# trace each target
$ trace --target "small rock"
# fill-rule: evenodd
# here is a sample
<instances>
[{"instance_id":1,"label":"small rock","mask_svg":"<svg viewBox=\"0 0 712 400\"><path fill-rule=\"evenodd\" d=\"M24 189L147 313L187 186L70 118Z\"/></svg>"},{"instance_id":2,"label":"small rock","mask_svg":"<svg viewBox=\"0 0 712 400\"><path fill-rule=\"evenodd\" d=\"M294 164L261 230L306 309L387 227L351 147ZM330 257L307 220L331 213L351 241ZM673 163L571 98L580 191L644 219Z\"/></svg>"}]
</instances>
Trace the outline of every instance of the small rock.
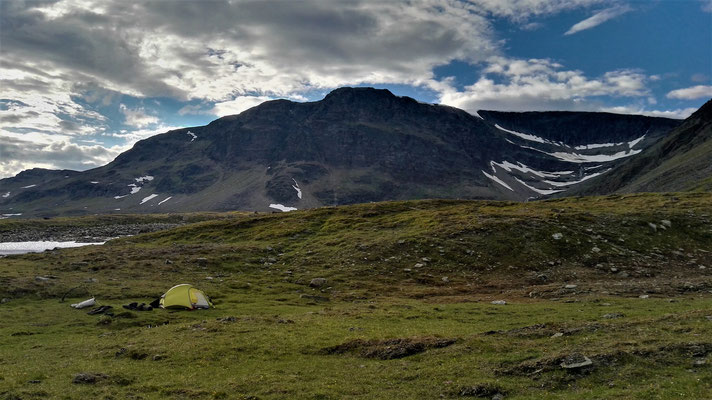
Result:
<instances>
[{"instance_id":1,"label":"small rock","mask_svg":"<svg viewBox=\"0 0 712 400\"><path fill-rule=\"evenodd\" d=\"M423 257L422 260L423 262L427 262L426 263L431 261L431 259L427 257Z\"/></svg>"},{"instance_id":2,"label":"small rock","mask_svg":"<svg viewBox=\"0 0 712 400\"><path fill-rule=\"evenodd\" d=\"M50 280L50 278L41 276L36 276L35 279L35 281L41 282L45 282Z\"/></svg>"},{"instance_id":3,"label":"small rock","mask_svg":"<svg viewBox=\"0 0 712 400\"><path fill-rule=\"evenodd\" d=\"M695 361L694 361L693 365L697 366L701 366L706 364L706 360L697 360Z\"/></svg>"},{"instance_id":4,"label":"small rock","mask_svg":"<svg viewBox=\"0 0 712 400\"><path fill-rule=\"evenodd\" d=\"M73 377L72 383L77 384L95 384L98 380L102 380L108 378L108 376L104 374L98 373L78 373Z\"/></svg>"},{"instance_id":5,"label":"small rock","mask_svg":"<svg viewBox=\"0 0 712 400\"><path fill-rule=\"evenodd\" d=\"M594 247L590 250L595 253L599 253L601 250L601 249L597 247Z\"/></svg>"},{"instance_id":6,"label":"small rock","mask_svg":"<svg viewBox=\"0 0 712 400\"><path fill-rule=\"evenodd\" d=\"M661 225L670 228L672 226L672 222L669 220L661 220Z\"/></svg>"},{"instance_id":7,"label":"small rock","mask_svg":"<svg viewBox=\"0 0 712 400\"><path fill-rule=\"evenodd\" d=\"M403 271L406 272L410 272L413 271L409 268L404 268Z\"/></svg>"},{"instance_id":8,"label":"small rock","mask_svg":"<svg viewBox=\"0 0 712 400\"><path fill-rule=\"evenodd\" d=\"M327 282L328 281L324 278L315 278L311 280L309 284L310 287L318 288L324 286Z\"/></svg>"},{"instance_id":9,"label":"small rock","mask_svg":"<svg viewBox=\"0 0 712 400\"><path fill-rule=\"evenodd\" d=\"M610 271L614 273L618 272L618 268L614 267L612 267L611 266Z\"/></svg>"},{"instance_id":10,"label":"small rock","mask_svg":"<svg viewBox=\"0 0 712 400\"><path fill-rule=\"evenodd\" d=\"M329 298L323 296L309 295L305 294L301 294L300 297L301 298L314 301L317 302L328 302L329 300Z\"/></svg>"},{"instance_id":11,"label":"small rock","mask_svg":"<svg viewBox=\"0 0 712 400\"><path fill-rule=\"evenodd\" d=\"M654 231L652 232L657 232L657 225L653 223L648 223L648 226Z\"/></svg>"},{"instance_id":12,"label":"small rock","mask_svg":"<svg viewBox=\"0 0 712 400\"><path fill-rule=\"evenodd\" d=\"M623 278L628 278L629 276L629 274L627 272L623 271L619 273L618 272L618 277Z\"/></svg>"},{"instance_id":13,"label":"small rock","mask_svg":"<svg viewBox=\"0 0 712 400\"><path fill-rule=\"evenodd\" d=\"M505 305L507 304L505 300L494 300L496 301L492 301L491 304L496 305Z\"/></svg>"},{"instance_id":14,"label":"small rock","mask_svg":"<svg viewBox=\"0 0 712 400\"><path fill-rule=\"evenodd\" d=\"M8 302L12 300L8 298L3 298L0 300L0 304L3 304Z\"/></svg>"},{"instance_id":15,"label":"small rock","mask_svg":"<svg viewBox=\"0 0 712 400\"><path fill-rule=\"evenodd\" d=\"M558 332L554 334L550 337L552 338L556 338L561 337L564 335L562 332Z\"/></svg>"},{"instance_id":16,"label":"small rock","mask_svg":"<svg viewBox=\"0 0 712 400\"><path fill-rule=\"evenodd\" d=\"M710 316L705 316L705 317L707 320L712 322L712 315L708 315Z\"/></svg>"},{"instance_id":17,"label":"small rock","mask_svg":"<svg viewBox=\"0 0 712 400\"><path fill-rule=\"evenodd\" d=\"M559 240L563 238L563 234L561 233L555 233L551 235L554 240Z\"/></svg>"},{"instance_id":18,"label":"small rock","mask_svg":"<svg viewBox=\"0 0 712 400\"><path fill-rule=\"evenodd\" d=\"M208 280L212 280L215 279L211 276L208 276L204 279Z\"/></svg>"},{"instance_id":19,"label":"small rock","mask_svg":"<svg viewBox=\"0 0 712 400\"><path fill-rule=\"evenodd\" d=\"M166 357L163 355L158 354L160 355L154 355L152 358L153 361L159 361L164 359Z\"/></svg>"},{"instance_id":20,"label":"small rock","mask_svg":"<svg viewBox=\"0 0 712 400\"><path fill-rule=\"evenodd\" d=\"M405 240L398 240L398 242L396 243L400 244L404 244L405 242Z\"/></svg>"},{"instance_id":21,"label":"small rock","mask_svg":"<svg viewBox=\"0 0 712 400\"><path fill-rule=\"evenodd\" d=\"M610 314L606 314L601 318L608 319L614 319L621 318L625 317L625 315L620 313L608 313Z\"/></svg>"},{"instance_id":22,"label":"small rock","mask_svg":"<svg viewBox=\"0 0 712 400\"><path fill-rule=\"evenodd\" d=\"M574 355L567 356L560 364L561 367L565 369L577 369L593 365L592 360L587 357L580 354L572 354Z\"/></svg>"},{"instance_id":23,"label":"small rock","mask_svg":"<svg viewBox=\"0 0 712 400\"><path fill-rule=\"evenodd\" d=\"M167 265L173 264L173 263L170 259L166 259L165 262L166 266Z\"/></svg>"},{"instance_id":24,"label":"small rock","mask_svg":"<svg viewBox=\"0 0 712 400\"><path fill-rule=\"evenodd\" d=\"M449 278L446 276L444 277L441 278L441 280L446 283L450 282L449 281Z\"/></svg>"},{"instance_id":25,"label":"small rock","mask_svg":"<svg viewBox=\"0 0 712 400\"><path fill-rule=\"evenodd\" d=\"M416 263L414 266L414 268L420 268L425 266L425 264L421 263Z\"/></svg>"},{"instance_id":26,"label":"small rock","mask_svg":"<svg viewBox=\"0 0 712 400\"><path fill-rule=\"evenodd\" d=\"M477 385L473 386L467 386L459 388L457 394L462 397L490 398L500 400L504 398L499 388L491 385Z\"/></svg>"},{"instance_id":27,"label":"small rock","mask_svg":"<svg viewBox=\"0 0 712 400\"><path fill-rule=\"evenodd\" d=\"M574 284L568 284L563 288L568 289L574 289L578 286Z\"/></svg>"},{"instance_id":28,"label":"small rock","mask_svg":"<svg viewBox=\"0 0 712 400\"><path fill-rule=\"evenodd\" d=\"M640 295L639 298L644 299L650 298L649 297L649 295L645 294L647 295Z\"/></svg>"}]
</instances>

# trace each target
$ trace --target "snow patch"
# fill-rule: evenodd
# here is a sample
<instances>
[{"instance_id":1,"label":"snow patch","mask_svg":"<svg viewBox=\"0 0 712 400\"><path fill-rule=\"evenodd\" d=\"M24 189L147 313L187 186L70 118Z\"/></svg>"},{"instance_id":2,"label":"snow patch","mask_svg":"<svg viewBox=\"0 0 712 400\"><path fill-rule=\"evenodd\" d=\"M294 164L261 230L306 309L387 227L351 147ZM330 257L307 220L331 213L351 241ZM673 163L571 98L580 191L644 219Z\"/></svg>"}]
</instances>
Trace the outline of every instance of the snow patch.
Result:
<instances>
[{"instance_id":1,"label":"snow patch","mask_svg":"<svg viewBox=\"0 0 712 400\"><path fill-rule=\"evenodd\" d=\"M495 123L495 127L498 129L516 136L526 140L540 143L549 144L555 144L555 143L544 139L540 137L536 136L507 129L502 127Z\"/></svg>"},{"instance_id":2,"label":"snow patch","mask_svg":"<svg viewBox=\"0 0 712 400\"><path fill-rule=\"evenodd\" d=\"M646 135L645 134L639 138L629 142L628 143L629 148L633 149L632 148L643 140L645 140L644 139Z\"/></svg>"},{"instance_id":3,"label":"snow patch","mask_svg":"<svg viewBox=\"0 0 712 400\"><path fill-rule=\"evenodd\" d=\"M476 111L472 114L476 117L480 119L484 120L484 118L480 116L478 112Z\"/></svg>"},{"instance_id":4,"label":"snow patch","mask_svg":"<svg viewBox=\"0 0 712 400\"><path fill-rule=\"evenodd\" d=\"M594 173L586 176L581 179L576 181L564 182L551 181L545 180L543 182L548 184L552 186L559 187L571 186L585 181L587 180L603 174L609 171L611 169L607 169L607 170L600 172Z\"/></svg>"},{"instance_id":5,"label":"snow patch","mask_svg":"<svg viewBox=\"0 0 712 400\"><path fill-rule=\"evenodd\" d=\"M270 204L269 207L272 208L277 209L283 212L295 211L298 208L292 207L288 207L281 204Z\"/></svg>"},{"instance_id":6,"label":"snow patch","mask_svg":"<svg viewBox=\"0 0 712 400\"><path fill-rule=\"evenodd\" d=\"M626 158L641 152L643 150L630 150L628 151L622 151L608 155L604 154L594 155L585 155L577 153L558 152L550 153L545 153L564 161L576 163L606 162L608 162L623 158Z\"/></svg>"},{"instance_id":7,"label":"snow patch","mask_svg":"<svg viewBox=\"0 0 712 400\"><path fill-rule=\"evenodd\" d=\"M37 185L35 184L31 184L33 185L30 185L22 187L22 189L26 189L36 187Z\"/></svg>"},{"instance_id":8,"label":"snow patch","mask_svg":"<svg viewBox=\"0 0 712 400\"><path fill-rule=\"evenodd\" d=\"M90 181L91 184L97 184L100 182L96 181Z\"/></svg>"},{"instance_id":9,"label":"snow patch","mask_svg":"<svg viewBox=\"0 0 712 400\"><path fill-rule=\"evenodd\" d=\"M23 214L19 213L9 213L5 214L0 214L0 219L6 219L15 216L20 216Z\"/></svg>"},{"instance_id":10,"label":"snow patch","mask_svg":"<svg viewBox=\"0 0 712 400\"><path fill-rule=\"evenodd\" d=\"M609 147L620 146L624 144L625 143L602 143L600 144L592 144L575 146L574 149L579 150L588 150L592 149Z\"/></svg>"},{"instance_id":11,"label":"snow patch","mask_svg":"<svg viewBox=\"0 0 712 400\"><path fill-rule=\"evenodd\" d=\"M544 171L538 171L531 168L520 162L517 162L517 164L510 163L509 161L504 161L500 163L495 162L491 160L490 164L494 173L495 171L496 173L495 166L499 166L508 172L512 172L512 170L517 170L524 173L530 173L537 176L541 178L554 178L573 173L573 171L556 171L552 172Z\"/></svg>"},{"instance_id":12,"label":"snow patch","mask_svg":"<svg viewBox=\"0 0 712 400\"><path fill-rule=\"evenodd\" d=\"M551 153L529 146L520 146L523 148L534 150L554 157L562 161L576 163L583 163L606 162L613 161L621 158L625 158L639 153L643 150L635 150L623 151L610 155L600 154L602 155L585 155L573 152L574 153L564 152L557 152Z\"/></svg>"},{"instance_id":13,"label":"snow patch","mask_svg":"<svg viewBox=\"0 0 712 400\"><path fill-rule=\"evenodd\" d=\"M520 179L516 177L514 177L514 179L524 186L533 191L543 195L548 195L556 193L563 191L563 190L542 189L539 189L529 185Z\"/></svg>"},{"instance_id":14,"label":"snow patch","mask_svg":"<svg viewBox=\"0 0 712 400\"><path fill-rule=\"evenodd\" d=\"M119 196L114 196L114 199L119 199L129 196L127 195L123 195Z\"/></svg>"},{"instance_id":15,"label":"snow patch","mask_svg":"<svg viewBox=\"0 0 712 400\"><path fill-rule=\"evenodd\" d=\"M481 171L485 176L499 184L503 186L511 191L514 191L510 186L505 183L495 176L493 175L491 175L483 171Z\"/></svg>"},{"instance_id":16,"label":"snow patch","mask_svg":"<svg viewBox=\"0 0 712 400\"><path fill-rule=\"evenodd\" d=\"M140 177L136 178L135 177L135 181L139 183L142 183L146 181L150 181L154 180L154 177L149 175L148 175Z\"/></svg>"},{"instance_id":17,"label":"snow patch","mask_svg":"<svg viewBox=\"0 0 712 400\"><path fill-rule=\"evenodd\" d=\"M302 199L302 192L296 180L293 178L295 185L292 185L293 188L297 191L297 195L299 199Z\"/></svg>"},{"instance_id":18,"label":"snow patch","mask_svg":"<svg viewBox=\"0 0 712 400\"><path fill-rule=\"evenodd\" d=\"M158 203L158 205L160 205L169 200L173 197L171 196L168 197Z\"/></svg>"},{"instance_id":19,"label":"snow patch","mask_svg":"<svg viewBox=\"0 0 712 400\"><path fill-rule=\"evenodd\" d=\"M6 198L10 196L11 192L7 192L1 196L4 198Z\"/></svg>"},{"instance_id":20,"label":"snow patch","mask_svg":"<svg viewBox=\"0 0 712 400\"><path fill-rule=\"evenodd\" d=\"M131 187L131 193L129 194L134 194L139 192L141 188L135 184L129 184L128 187Z\"/></svg>"},{"instance_id":21,"label":"snow patch","mask_svg":"<svg viewBox=\"0 0 712 400\"><path fill-rule=\"evenodd\" d=\"M190 142L192 142L197 138L197 134L196 136L193 132L190 131L188 131L185 133L192 137L191 138Z\"/></svg>"},{"instance_id":22,"label":"snow patch","mask_svg":"<svg viewBox=\"0 0 712 400\"><path fill-rule=\"evenodd\" d=\"M157 194L152 194L148 196L144 198L143 198L140 204L140 205L145 203L149 201L158 196Z\"/></svg>"}]
</instances>

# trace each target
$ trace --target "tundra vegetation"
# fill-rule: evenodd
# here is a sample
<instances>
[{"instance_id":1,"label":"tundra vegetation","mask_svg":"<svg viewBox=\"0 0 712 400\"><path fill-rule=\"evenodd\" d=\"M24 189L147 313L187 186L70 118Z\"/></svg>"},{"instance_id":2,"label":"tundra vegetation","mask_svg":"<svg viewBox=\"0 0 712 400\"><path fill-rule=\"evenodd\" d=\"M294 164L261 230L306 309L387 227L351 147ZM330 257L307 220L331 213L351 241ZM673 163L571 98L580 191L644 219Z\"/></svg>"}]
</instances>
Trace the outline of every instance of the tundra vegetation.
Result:
<instances>
[{"instance_id":1,"label":"tundra vegetation","mask_svg":"<svg viewBox=\"0 0 712 400\"><path fill-rule=\"evenodd\" d=\"M10 256L0 260L0 399L62 398L191 398L420 399L424 398L575 399L702 399L712 394L712 193L675 193L556 199L525 203L486 201L432 200L378 203L281 213L228 213L186 217L173 215L123 216L122 224L167 223L166 229L108 241L103 245ZM120 306L132 302L149 302L177 283L190 283L211 295L215 308L197 311L127 311ZM90 227L107 225L100 217L80 217L57 221L0 220L0 232L48 224ZM113 315L89 315L68 305L95 296L99 305L113 305Z\"/></svg>"}]
</instances>

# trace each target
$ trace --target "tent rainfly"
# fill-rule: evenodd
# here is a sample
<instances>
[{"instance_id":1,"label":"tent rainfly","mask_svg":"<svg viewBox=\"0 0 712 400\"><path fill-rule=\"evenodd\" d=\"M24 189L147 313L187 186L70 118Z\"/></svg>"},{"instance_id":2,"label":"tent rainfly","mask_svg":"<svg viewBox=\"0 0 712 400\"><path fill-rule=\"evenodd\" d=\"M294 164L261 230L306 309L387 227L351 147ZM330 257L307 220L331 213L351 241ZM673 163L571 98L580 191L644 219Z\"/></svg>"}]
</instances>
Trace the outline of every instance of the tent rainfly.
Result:
<instances>
[{"instance_id":1,"label":"tent rainfly","mask_svg":"<svg viewBox=\"0 0 712 400\"><path fill-rule=\"evenodd\" d=\"M201 309L206 309L212 307L212 304L203 291L195 288L189 284L179 284L169 289L160 299L160 306L163 308L174 308Z\"/></svg>"}]
</instances>

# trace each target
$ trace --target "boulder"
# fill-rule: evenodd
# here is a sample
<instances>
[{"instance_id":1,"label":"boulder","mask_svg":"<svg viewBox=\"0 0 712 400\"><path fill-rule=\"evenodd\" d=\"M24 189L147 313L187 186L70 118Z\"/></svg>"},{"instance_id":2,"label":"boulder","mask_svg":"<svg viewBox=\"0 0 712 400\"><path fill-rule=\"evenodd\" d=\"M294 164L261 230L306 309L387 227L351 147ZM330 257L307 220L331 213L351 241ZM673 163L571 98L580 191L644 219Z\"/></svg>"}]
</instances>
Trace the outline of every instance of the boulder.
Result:
<instances>
[{"instance_id":1,"label":"boulder","mask_svg":"<svg viewBox=\"0 0 712 400\"><path fill-rule=\"evenodd\" d=\"M325 278L315 278L310 281L309 286L315 288L319 288L325 285L326 285L327 281Z\"/></svg>"}]
</instances>

